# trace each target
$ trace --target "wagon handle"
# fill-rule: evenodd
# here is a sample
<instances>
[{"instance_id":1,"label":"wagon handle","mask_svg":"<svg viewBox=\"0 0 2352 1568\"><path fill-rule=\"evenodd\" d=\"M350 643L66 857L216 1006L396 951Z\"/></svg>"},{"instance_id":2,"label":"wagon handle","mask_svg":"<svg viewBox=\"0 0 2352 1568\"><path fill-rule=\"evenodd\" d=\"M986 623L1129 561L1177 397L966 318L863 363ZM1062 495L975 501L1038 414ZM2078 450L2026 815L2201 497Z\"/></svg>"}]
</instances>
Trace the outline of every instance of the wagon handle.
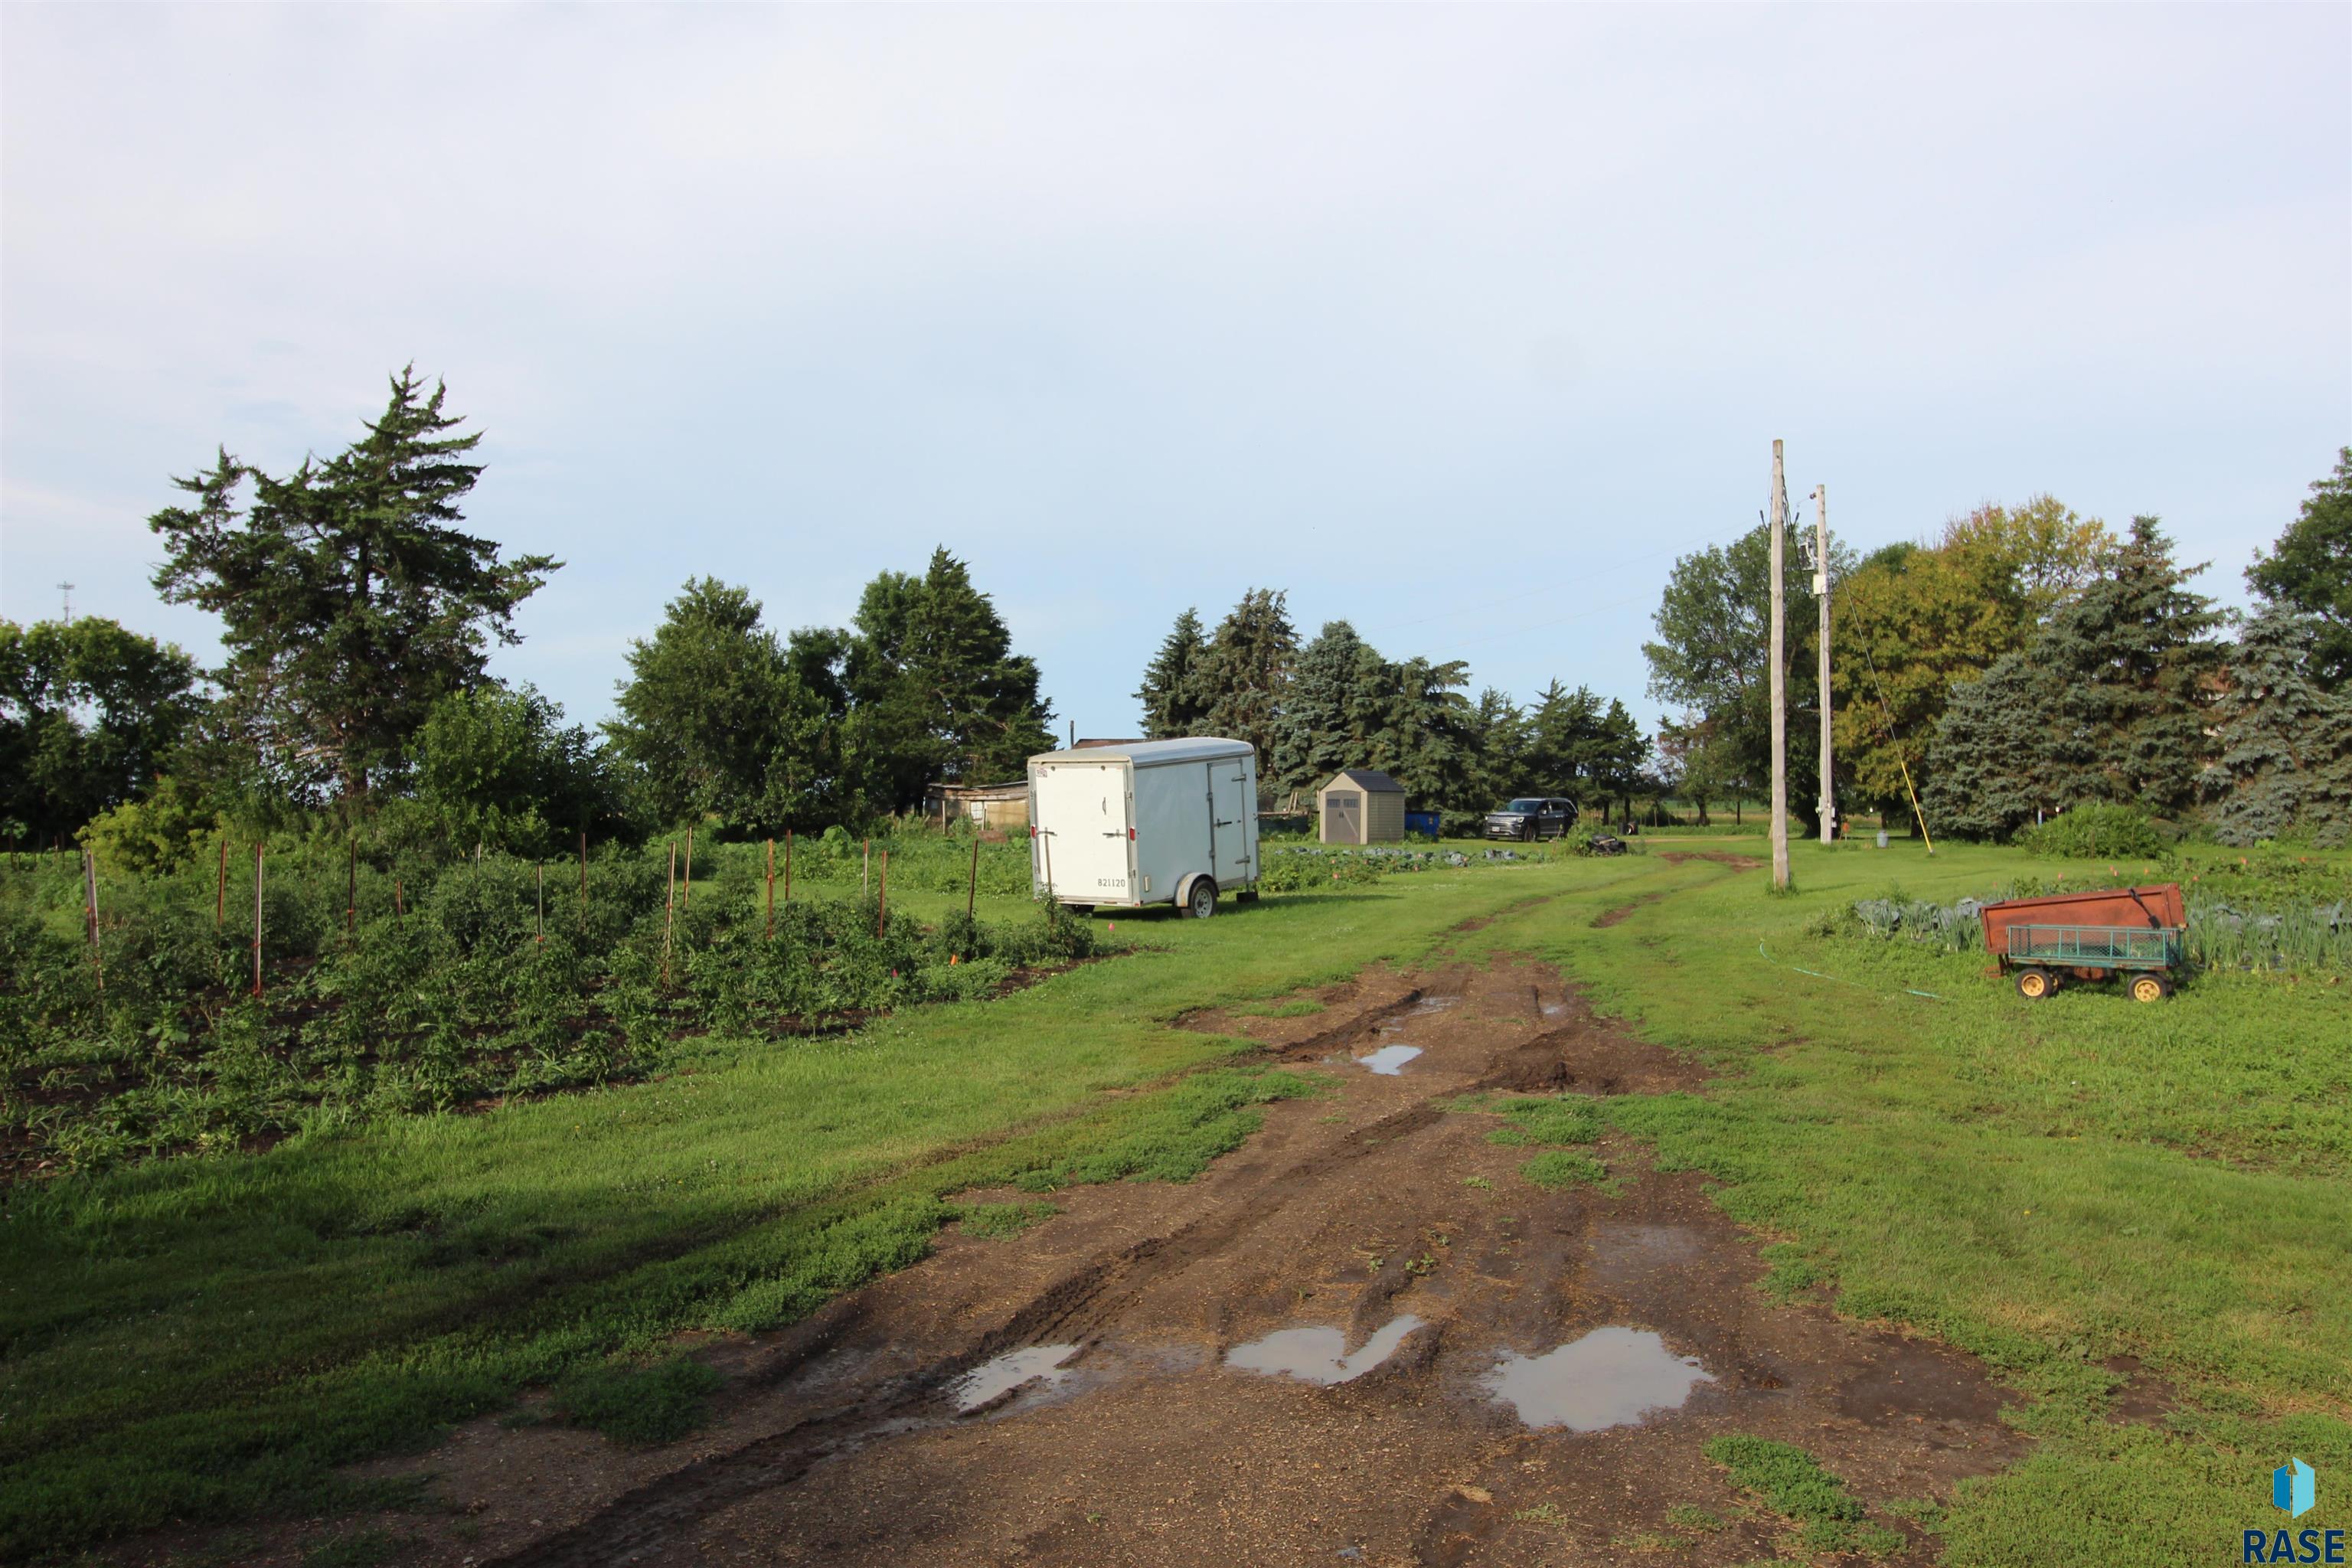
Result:
<instances>
[{"instance_id":1,"label":"wagon handle","mask_svg":"<svg viewBox=\"0 0 2352 1568\"><path fill-rule=\"evenodd\" d=\"M2136 889L2126 888L2126 893L2142 910L2151 930L2159 930L2164 929L2161 922L2141 898Z\"/></svg>"}]
</instances>

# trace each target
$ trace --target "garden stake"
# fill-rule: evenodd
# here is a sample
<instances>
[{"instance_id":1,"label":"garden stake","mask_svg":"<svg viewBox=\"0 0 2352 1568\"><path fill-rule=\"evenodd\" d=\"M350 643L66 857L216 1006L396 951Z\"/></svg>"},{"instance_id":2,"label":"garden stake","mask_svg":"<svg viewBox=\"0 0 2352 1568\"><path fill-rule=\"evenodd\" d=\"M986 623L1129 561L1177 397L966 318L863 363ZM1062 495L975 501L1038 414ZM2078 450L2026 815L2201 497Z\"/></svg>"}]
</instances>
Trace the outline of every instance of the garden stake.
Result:
<instances>
[{"instance_id":1,"label":"garden stake","mask_svg":"<svg viewBox=\"0 0 2352 1568\"><path fill-rule=\"evenodd\" d=\"M980 846L979 838L976 834L973 840L970 877L968 887L967 915L968 921L971 919L976 902L976 881Z\"/></svg>"},{"instance_id":2,"label":"garden stake","mask_svg":"<svg viewBox=\"0 0 2352 1568\"><path fill-rule=\"evenodd\" d=\"M228 849L228 837L225 834L220 843L216 895L215 930L217 935L225 924L226 870Z\"/></svg>"},{"instance_id":3,"label":"garden stake","mask_svg":"<svg viewBox=\"0 0 2352 1568\"><path fill-rule=\"evenodd\" d=\"M770 838L766 842L765 878L766 937L772 941L773 933L774 882L774 840Z\"/></svg>"},{"instance_id":4,"label":"garden stake","mask_svg":"<svg viewBox=\"0 0 2352 1568\"><path fill-rule=\"evenodd\" d=\"M85 876L87 928L98 993L103 998L103 974L99 930L98 895L95 870L95 851L85 851Z\"/></svg>"},{"instance_id":5,"label":"garden stake","mask_svg":"<svg viewBox=\"0 0 2352 1568\"><path fill-rule=\"evenodd\" d=\"M263 994L262 972L263 961L263 887L265 845L256 842L256 865L253 952L253 998L259 999Z\"/></svg>"},{"instance_id":6,"label":"garden stake","mask_svg":"<svg viewBox=\"0 0 2352 1568\"><path fill-rule=\"evenodd\" d=\"M888 852L886 848L881 858L879 882L877 896L877 940L882 938L887 929L887 878Z\"/></svg>"},{"instance_id":7,"label":"garden stake","mask_svg":"<svg viewBox=\"0 0 2352 1568\"><path fill-rule=\"evenodd\" d=\"M677 846L674 841L670 847L669 872L666 883L666 922L661 978L663 988L667 988L669 982L669 968L672 935L676 908L676 878L677 857Z\"/></svg>"},{"instance_id":8,"label":"garden stake","mask_svg":"<svg viewBox=\"0 0 2352 1568\"><path fill-rule=\"evenodd\" d=\"M682 892L682 904L690 910L691 888L691 866L693 841L693 829L689 826L686 834L684 883Z\"/></svg>"}]
</instances>

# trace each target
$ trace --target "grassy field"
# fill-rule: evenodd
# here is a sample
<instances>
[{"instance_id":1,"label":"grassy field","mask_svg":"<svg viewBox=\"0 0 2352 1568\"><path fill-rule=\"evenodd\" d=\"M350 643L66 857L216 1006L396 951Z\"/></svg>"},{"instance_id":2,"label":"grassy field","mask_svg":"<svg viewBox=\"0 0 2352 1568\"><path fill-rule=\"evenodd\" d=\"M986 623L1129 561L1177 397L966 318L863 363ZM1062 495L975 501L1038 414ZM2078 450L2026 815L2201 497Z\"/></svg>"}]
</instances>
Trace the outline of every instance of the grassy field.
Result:
<instances>
[{"instance_id":1,"label":"grassy field","mask_svg":"<svg viewBox=\"0 0 2352 1568\"><path fill-rule=\"evenodd\" d=\"M1117 922L1140 947L1004 999L912 1008L854 1036L789 1043L701 1040L663 1078L460 1116L433 1116L298 1137L261 1155L158 1163L9 1188L0 1228L0 1556L14 1561L170 1520L335 1505L334 1464L428 1441L441 1426L698 1329L769 1327L920 1252L968 1186L1183 1175L1244 1138L1280 1079L1228 1061L1233 1043L1170 1026L1184 1009L1253 1005L1434 946L1542 955L1648 1037L1700 1053L1719 1070L1707 1094L1612 1100L1607 1112L1673 1165L1710 1172L1729 1211L1777 1239L1772 1289L1822 1292L1851 1315L1907 1324L1980 1353L2031 1399L2017 1418L2042 1440L2022 1463L1963 1494L1943 1521L1949 1563L2234 1563L2239 1529L2270 1524L2268 1471L2292 1453L2339 1477L2352 1453L2352 975L2210 973L2158 1007L2087 988L2027 1005L1969 954L1858 936L1832 917L1861 897L1948 900L2067 870L2070 883L2105 870L1900 841L1891 849L1797 847L1798 895L1769 897L1759 873L1641 857L1424 873L1268 900L1202 924L1154 917ZM2165 1426L2108 1422L2112 1356L2135 1355L2181 1394ZM934 921L960 899L909 889L906 914ZM2314 1525L2352 1521L2324 1479ZM2298 875L2323 891L2347 874L2341 857ZM1022 900L982 899L983 916L1024 918Z\"/></svg>"},{"instance_id":2,"label":"grassy field","mask_svg":"<svg viewBox=\"0 0 2352 1568\"><path fill-rule=\"evenodd\" d=\"M1655 1142L1664 1164L1711 1173L1731 1214L1778 1237L1774 1288L1824 1292L1849 1316L1908 1325L1978 1352L2032 1400L2018 1418L2041 1441L2023 1463L1966 1493L1946 1520L1947 1562L1991 1568L2056 1563L2206 1563L2238 1560L2239 1531L2284 1521L2268 1507L2269 1471L2291 1453L2340 1475L2352 1462L2352 974L2205 974L2156 1007L2089 987L2032 1005L1984 973L1984 955L1827 934L1825 914L1898 881L1912 896L1953 899L2030 877L2094 883L2106 871L1965 847L1938 851L1798 846L1795 898L1769 897L1755 874L1722 875L1702 863L1645 874L1635 888L1671 894L1602 929L1590 921L1634 888L1579 889L1475 939L1555 960L1648 1037L1700 1052L1722 1070L1709 1094L1613 1100L1620 1125ZM2161 1427L2106 1421L2116 1356L2135 1356L2179 1392L2182 1405ZM2295 1524L2343 1527L2352 1511L2323 1492L2321 1509Z\"/></svg>"}]
</instances>

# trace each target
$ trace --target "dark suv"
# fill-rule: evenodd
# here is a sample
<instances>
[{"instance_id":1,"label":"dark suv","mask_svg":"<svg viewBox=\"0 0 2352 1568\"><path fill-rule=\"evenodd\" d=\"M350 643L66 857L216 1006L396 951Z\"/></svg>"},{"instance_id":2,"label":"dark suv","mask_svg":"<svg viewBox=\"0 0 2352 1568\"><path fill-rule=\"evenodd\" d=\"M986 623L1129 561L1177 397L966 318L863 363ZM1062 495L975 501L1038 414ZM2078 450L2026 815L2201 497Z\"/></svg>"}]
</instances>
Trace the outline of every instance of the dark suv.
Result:
<instances>
[{"instance_id":1,"label":"dark suv","mask_svg":"<svg viewBox=\"0 0 2352 1568\"><path fill-rule=\"evenodd\" d=\"M1541 837L1563 837L1577 823L1579 812L1575 802L1552 796L1513 799L1507 805L1486 815L1484 823L1484 837L1527 841Z\"/></svg>"}]
</instances>

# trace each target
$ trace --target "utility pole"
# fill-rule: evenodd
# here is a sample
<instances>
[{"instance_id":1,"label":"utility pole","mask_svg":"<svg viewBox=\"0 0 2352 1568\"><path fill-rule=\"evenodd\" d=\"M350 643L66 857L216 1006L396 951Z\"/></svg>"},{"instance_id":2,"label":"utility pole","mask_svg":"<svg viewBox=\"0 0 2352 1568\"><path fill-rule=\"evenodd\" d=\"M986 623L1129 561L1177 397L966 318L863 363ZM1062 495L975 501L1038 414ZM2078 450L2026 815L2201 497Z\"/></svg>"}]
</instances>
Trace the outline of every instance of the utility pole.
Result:
<instances>
[{"instance_id":1,"label":"utility pole","mask_svg":"<svg viewBox=\"0 0 2352 1568\"><path fill-rule=\"evenodd\" d=\"M1813 586L1819 608L1818 658L1820 723L1819 770L1820 841L1826 846L1833 842L1835 833L1832 781L1832 742L1831 674L1831 613L1826 500L1826 483L1816 486L1817 517Z\"/></svg>"},{"instance_id":2,"label":"utility pole","mask_svg":"<svg viewBox=\"0 0 2352 1568\"><path fill-rule=\"evenodd\" d=\"M1782 440L1774 439L1769 529L1770 609L1769 617L1769 681L1771 764L1770 838L1773 888L1786 889L1790 879L1786 815L1788 804L1786 742L1787 699L1784 663L1785 639L1785 538L1787 512Z\"/></svg>"}]
</instances>

